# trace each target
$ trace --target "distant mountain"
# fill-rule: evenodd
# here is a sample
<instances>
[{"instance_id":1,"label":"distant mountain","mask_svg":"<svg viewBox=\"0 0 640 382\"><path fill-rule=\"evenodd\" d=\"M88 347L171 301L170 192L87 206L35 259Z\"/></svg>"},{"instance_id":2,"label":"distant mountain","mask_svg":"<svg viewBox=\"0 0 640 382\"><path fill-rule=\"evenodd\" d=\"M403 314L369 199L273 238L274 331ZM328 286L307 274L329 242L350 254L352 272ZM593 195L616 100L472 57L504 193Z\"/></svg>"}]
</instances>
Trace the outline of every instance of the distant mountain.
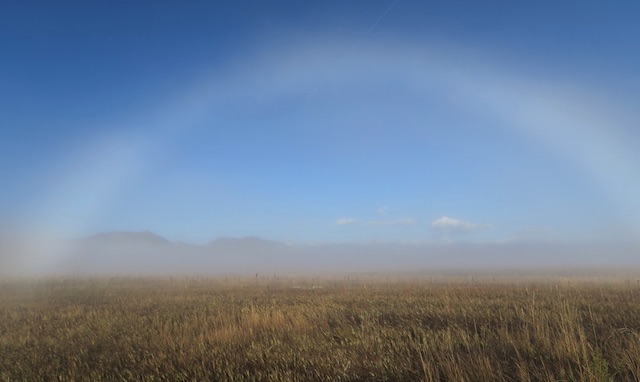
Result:
<instances>
[{"instance_id":1,"label":"distant mountain","mask_svg":"<svg viewBox=\"0 0 640 382\"><path fill-rule=\"evenodd\" d=\"M148 231L137 232L115 231L117 232L99 233L94 235L86 239L86 241L92 244L127 245L169 245L173 243L163 237Z\"/></svg>"},{"instance_id":2,"label":"distant mountain","mask_svg":"<svg viewBox=\"0 0 640 382\"><path fill-rule=\"evenodd\" d=\"M134 245L178 245L184 247L196 247L226 249L249 249L268 248L272 249L289 247L285 244L253 236L243 237L238 238L234 237L221 237L204 246L188 244L182 242L174 243L161 236L149 231L135 232L119 231L104 233L99 233L82 240L89 244L111 244Z\"/></svg>"}]
</instances>

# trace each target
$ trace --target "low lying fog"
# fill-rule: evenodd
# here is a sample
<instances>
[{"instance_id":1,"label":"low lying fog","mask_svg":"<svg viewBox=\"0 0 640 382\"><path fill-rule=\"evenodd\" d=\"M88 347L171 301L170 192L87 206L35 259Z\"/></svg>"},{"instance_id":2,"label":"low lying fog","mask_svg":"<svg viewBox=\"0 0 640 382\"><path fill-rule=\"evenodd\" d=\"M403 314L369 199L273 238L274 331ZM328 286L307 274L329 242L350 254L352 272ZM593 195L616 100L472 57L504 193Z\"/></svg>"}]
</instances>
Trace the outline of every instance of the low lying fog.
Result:
<instances>
[{"instance_id":1,"label":"low lying fog","mask_svg":"<svg viewBox=\"0 0 640 382\"><path fill-rule=\"evenodd\" d=\"M114 232L76 240L60 240L19 236L4 237L0 243L0 273L4 275L116 275L217 274L294 273L313 274L331 272L425 272L448 269L472 271L494 271L529 268L616 267L638 265L638 250L632 246L547 244L538 243L446 244L386 244L382 243L340 244L286 244L255 237L233 238L219 238L207 244L199 245L172 242L150 232Z\"/></svg>"}]
</instances>

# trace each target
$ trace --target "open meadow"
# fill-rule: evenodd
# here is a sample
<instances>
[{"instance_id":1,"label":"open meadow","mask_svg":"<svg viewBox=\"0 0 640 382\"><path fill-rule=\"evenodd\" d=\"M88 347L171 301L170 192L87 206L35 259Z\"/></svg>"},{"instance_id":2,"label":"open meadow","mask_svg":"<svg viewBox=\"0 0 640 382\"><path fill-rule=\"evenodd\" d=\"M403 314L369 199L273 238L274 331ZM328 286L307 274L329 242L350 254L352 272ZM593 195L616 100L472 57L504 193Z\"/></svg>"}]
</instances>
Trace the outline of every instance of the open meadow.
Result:
<instances>
[{"instance_id":1,"label":"open meadow","mask_svg":"<svg viewBox=\"0 0 640 382\"><path fill-rule=\"evenodd\" d=\"M314 381L640 381L640 282L633 276L493 276L446 275L440 276L344 275L296 278L273 275L141 278L127 277L4 279L0 281L0 381L31 380Z\"/></svg>"}]
</instances>

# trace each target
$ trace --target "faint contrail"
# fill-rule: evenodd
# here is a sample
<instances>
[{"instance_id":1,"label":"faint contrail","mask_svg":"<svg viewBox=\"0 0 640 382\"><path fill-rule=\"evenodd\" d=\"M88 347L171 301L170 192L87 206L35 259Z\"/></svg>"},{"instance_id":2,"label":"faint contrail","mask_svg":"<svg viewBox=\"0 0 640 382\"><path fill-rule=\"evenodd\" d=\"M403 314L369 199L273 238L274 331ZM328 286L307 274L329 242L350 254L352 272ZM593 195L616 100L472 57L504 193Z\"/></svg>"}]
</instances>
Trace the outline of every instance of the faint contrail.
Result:
<instances>
[{"instance_id":1,"label":"faint contrail","mask_svg":"<svg viewBox=\"0 0 640 382\"><path fill-rule=\"evenodd\" d=\"M387 9L378 19L369 29L363 37L358 43L360 42L370 34L381 21L394 7L399 1L400 0L395 0Z\"/></svg>"},{"instance_id":2,"label":"faint contrail","mask_svg":"<svg viewBox=\"0 0 640 382\"><path fill-rule=\"evenodd\" d=\"M318 90L324 86L333 75L336 69L343 60L357 47L370 35L377 26L387 15L395 6L400 0L395 0L382 14L363 35L362 37L352 44L352 45L336 62L331 68L328 74L324 78L321 83L308 94L306 101L307 102L316 94Z\"/></svg>"}]
</instances>

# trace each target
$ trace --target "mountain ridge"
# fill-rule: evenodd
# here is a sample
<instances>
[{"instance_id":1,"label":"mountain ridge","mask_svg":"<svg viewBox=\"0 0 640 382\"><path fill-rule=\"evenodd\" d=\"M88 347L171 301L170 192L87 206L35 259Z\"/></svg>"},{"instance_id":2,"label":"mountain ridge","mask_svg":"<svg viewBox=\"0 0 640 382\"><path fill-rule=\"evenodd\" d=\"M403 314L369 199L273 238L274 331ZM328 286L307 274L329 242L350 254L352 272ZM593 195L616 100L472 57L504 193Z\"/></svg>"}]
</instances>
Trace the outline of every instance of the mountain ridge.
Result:
<instances>
[{"instance_id":1,"label":"mountain ridge","mask_svg":"<svg viewBox=\"0 0 640 382\"><path fill-rule=\"evenodd\" d=\"M128 244L157 244L196 247L221 247L236 246L249 247L258 246L287 247L288 245L284 243L259 237L254 235L237 237L227 236L220 236L205 244L193 244L182 241L172 241L162 236L151 231L117 231L99 232L79 240L88 243L98 243L105 244L109 243Z\"/></svg>"},{"instance_id":2,"label":"mountain ridge","mask_svg":"<svg viewBox=\"0 0 640 382\"><path fill-rule=\"evenodd\" d=\"M84 239L86 241L93 243L102 243L135 244L133 243L144 244L169 245L174 243L159 235L150 231L113 231L109 232L105 232L97 233Z\"/></svg>"}]
</instances>

